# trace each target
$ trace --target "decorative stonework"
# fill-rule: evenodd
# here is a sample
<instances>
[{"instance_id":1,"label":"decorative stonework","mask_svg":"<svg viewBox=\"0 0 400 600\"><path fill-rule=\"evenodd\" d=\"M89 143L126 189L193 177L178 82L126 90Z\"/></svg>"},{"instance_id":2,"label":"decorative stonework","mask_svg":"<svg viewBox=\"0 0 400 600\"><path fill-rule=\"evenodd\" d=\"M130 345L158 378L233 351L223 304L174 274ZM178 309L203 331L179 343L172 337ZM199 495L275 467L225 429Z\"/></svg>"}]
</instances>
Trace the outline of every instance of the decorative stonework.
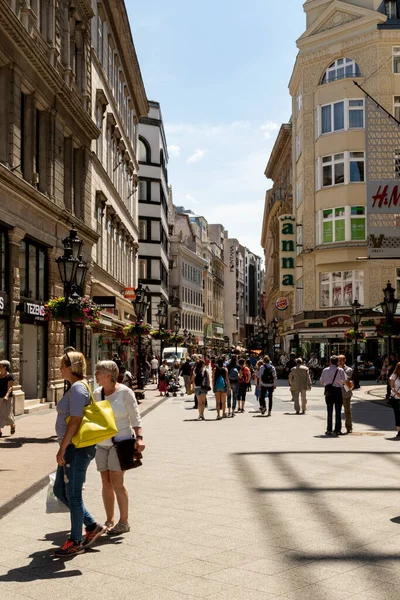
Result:
<instances>
[{"instance_id":1,"label":"decorative stonework","mask_svg":"<svg viewBox=\"0 0 400 600\"><path fill-rule=\"evenodd\" d=\"M351 22L360 18L358 16L341 11L337 11L316 31L312 34L315 35Z\"/></svg>"}]
</instances>

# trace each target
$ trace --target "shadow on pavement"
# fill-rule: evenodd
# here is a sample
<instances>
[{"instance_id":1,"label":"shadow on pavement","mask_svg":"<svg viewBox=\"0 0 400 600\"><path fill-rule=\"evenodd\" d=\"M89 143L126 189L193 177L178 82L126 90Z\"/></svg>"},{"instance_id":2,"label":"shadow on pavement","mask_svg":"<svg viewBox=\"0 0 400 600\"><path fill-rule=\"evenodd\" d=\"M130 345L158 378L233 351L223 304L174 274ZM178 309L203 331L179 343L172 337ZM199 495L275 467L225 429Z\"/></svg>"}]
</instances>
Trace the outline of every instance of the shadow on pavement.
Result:
<instances>
[{"instance_id":1,"label":"shadow on pavement","mask_svg":"<svg viewBox=\"0 0 400 600\"><path fill-rule=\"evenodd\" d=\"M44 438L22 437L16 437L4 439L2 437L2 441L0 441L0 448L19 448L25 445L30 444L48 444L57 443L57 436L50 436L52 437Z\"/></svg>"},{"instance_id":2,"label":"shadow on pavement","mask_svg":"<svg viewBox=\"0 0 400 600\"><path fill-rule=\"evenodd\" d=\"M385 405L380 405L363 401L356 401L351 404L352 410L353 423L358 423L367 425L377 430L389 431L395 428L395 424L393 410Z\"/></svg>"}]
</instances>

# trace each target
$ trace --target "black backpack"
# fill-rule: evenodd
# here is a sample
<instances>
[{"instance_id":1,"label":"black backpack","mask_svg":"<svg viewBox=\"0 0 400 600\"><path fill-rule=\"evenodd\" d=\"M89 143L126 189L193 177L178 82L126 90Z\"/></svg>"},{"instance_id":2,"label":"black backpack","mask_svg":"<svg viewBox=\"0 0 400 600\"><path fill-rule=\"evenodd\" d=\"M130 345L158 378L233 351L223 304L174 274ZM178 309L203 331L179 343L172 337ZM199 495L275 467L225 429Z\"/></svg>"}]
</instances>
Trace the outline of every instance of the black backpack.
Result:
<instances>
[{"instance_id":1,"label":"black backpack","mask_svg":"<svg viewBox=\"0 0 400 600\"><path fill-rule=\"evenodd\" d=\"M273 384L274 382L273 367L269 364L265 364L264 366L263 364L263 369L261 377L261 382L265 384Z\"/></svg>"}]
</instances>

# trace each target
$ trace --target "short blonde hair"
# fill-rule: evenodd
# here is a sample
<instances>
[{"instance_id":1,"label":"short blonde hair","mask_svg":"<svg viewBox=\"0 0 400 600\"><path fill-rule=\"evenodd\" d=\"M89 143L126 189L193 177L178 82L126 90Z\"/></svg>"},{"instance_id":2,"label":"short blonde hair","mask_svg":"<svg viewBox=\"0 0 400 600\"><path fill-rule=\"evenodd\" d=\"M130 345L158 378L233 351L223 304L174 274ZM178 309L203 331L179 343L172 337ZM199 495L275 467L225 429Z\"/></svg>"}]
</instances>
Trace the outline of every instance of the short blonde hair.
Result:
<instances>
[{"instance_id":1,"label":"short blonde hair","mask_svg":"<svg viewBox=\"0 0 400 600\"><path fill-rule=\"evenodd\" d=\"M86 375L86 361L84 356L81 352L75 351L67 352L62 356L62 362L66 367L70 367L72 374L79 378L84 378Z\"/></svg>"},{"instance_id":2,"label":"short blonde hair","mask_svg":"<svg viewBox=\"0 0 400 600\"><path fill-rule=\"evenodd\" d=\"M117 382L119 374L119 370L118 366L114 361L110 360L102 360L104 361L99 361L96 365L95 370L103 373L111 375L111 381L113 382Z\"/></svg>"}]
</instances>

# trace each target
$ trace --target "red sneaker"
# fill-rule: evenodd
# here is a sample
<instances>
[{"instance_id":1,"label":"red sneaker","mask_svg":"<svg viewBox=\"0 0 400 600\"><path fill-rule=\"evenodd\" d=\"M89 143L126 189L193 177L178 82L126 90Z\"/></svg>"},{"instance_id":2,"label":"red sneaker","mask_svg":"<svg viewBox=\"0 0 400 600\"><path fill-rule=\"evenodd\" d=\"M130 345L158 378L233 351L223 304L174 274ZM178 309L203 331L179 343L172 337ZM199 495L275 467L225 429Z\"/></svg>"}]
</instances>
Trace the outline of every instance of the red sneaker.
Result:
<instances>
[{"instance_id":1,"label":"red sneaker","mask_svg":"<svg viewBox=\"0 0 400 600\"><path fill-rule=\"evenodd\" d=\"M82 542L82 547L85 549L91 547L96 540L107 531L107 527L104 525L97 524L95 529L94 530L90 532L86 529L86 533Z\"/></svg>"},{"instance_id":2,"label":"red sneaker","mask_svg":"<svg viewBox=\"0 0 400 600\"><path fill-rule=\"evenodd\" d=\"M67 557L85 553L85 550L80 542L74 542L68 539L61 548L55 551L54 554L57 557Z\"/></svg>"}]
</instances>

